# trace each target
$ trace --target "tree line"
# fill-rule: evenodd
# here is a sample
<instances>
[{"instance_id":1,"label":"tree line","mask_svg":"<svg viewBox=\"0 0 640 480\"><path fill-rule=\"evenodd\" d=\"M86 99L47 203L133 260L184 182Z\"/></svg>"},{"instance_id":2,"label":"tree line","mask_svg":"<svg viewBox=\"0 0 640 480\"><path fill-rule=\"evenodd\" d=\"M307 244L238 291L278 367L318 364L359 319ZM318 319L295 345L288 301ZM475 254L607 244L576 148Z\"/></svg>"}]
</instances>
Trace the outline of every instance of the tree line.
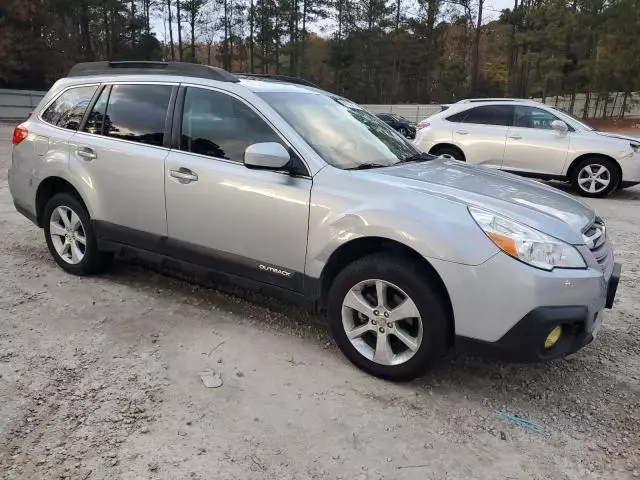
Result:
<instances>
[{"instance_id":1,"label":"tree line","mask_svg":"<svg viewBox=\"0 0 640 480\"><path fill-rule=\"evenodd\" d=\"M470 96L547 97L588 91L586 102L609 102L607 92L624 92L624 102L640 84L640 2L636 0L514 0L513 6L500 12L489 11L485 0L1 0L0 5L0 88L46 88L77 62L104 59L182 60L221 66L231 71L283 74L304 77L323 87L361 103L416 103L447 102Z\"/></svg>"}]
</instances>

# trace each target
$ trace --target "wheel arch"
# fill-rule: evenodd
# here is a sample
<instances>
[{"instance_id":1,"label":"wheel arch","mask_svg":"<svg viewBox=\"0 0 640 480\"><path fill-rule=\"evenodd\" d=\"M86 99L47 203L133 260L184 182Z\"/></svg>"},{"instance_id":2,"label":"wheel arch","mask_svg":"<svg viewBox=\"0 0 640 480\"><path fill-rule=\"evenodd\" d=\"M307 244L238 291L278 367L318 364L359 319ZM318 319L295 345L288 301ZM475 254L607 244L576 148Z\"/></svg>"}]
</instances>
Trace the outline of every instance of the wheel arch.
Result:
<instances>
[{"instance_id":1,"label":"wheel arch","mask_svg":"<svg viewBox=\"0 0 640 480\"><path fill-rule=\"evenodd\" d=\"M80 192L73 184L66 179L59 176L49 176L41 181L37 188L35 200L36 214L36 218L38 226L43 227L43 216L46 205L53 196L59 193L68 193L77 197L88 211L87 204Z\"/></svg>"},{"instance_id":2,"label":"wheel arch","mask_svg":"<svg viewBox=\"0 0 640 480\"><path fill-rule=\"evenodd\" d=\"M587 153L579 156L574 159L570 164L567 170L566 175L567 180L571 180L576 169L581 162L586 159L592 158L596 158L605 159L611 161L616 167L619 178L619 185L623 180L623 174L622 169L618 161L614 158L610 156L605 154L595 153Z\"/></svg>"},{"instance_id":3,"label":"wheel arch","mask_svg":"<svg viewBox=\"0 0 640 480\"><path fill-rule=\"evenodd\" d=\"M395 240L382 237L360 237L340 245L330 256L321 273L320 282L319 300L321 309L325 308L328 293L333 281L344 268L351 263L370 254L379 253L386 253L392 256L401 256L415 260L424 276L430 281L444 300L445 307L449 323L451 336L449 340L453 345L455 329L455 323L452 302L446 286L442 278L429 261L412 248Z\"/></svg>"}]
</instances>

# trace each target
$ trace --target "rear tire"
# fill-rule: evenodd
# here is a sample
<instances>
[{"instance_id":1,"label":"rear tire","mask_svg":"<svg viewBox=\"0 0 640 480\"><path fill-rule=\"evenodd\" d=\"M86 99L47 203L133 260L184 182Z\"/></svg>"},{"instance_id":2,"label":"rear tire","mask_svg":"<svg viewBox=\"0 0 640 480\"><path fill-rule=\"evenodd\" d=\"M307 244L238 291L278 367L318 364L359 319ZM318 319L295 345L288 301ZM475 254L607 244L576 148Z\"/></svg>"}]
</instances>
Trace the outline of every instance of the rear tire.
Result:
<instances>
[{"instance_id":1,"label":"rear tire","mask_svg":"<svg viewBox=\"0 0 640 480\"><path fill-rule=\"evenodd\" d=\"M327 315L335 341L346 357L359 368L374 376L394 381L407 381L423 375L445 354L449 347L450 323L440 290L426 277L413 260L382 254L374 254L356 261L343 269L335 279L329 291L327 305Z\"/></svg>"},{"instance_id":2,"label":"rear tire","mask_svg":"<svg viewBox=\"0 0 640 480\"><path fill-rule=\"evenodd\" d=\"M112 257L111 253L101 252L98 248L97 239L88 213L81 201L75 196L68 193L60 193L53 196L46 205L44 212L43 219L45 238L50 252L57 264L66 271L72 274L81 276L94 274L103 271L108 265Z\"/></svg>"},{"instance_id":3,"label":"rear tire","mask_svg":"<svg viewBox=\"0 0 640 480\"><path fill-rule=\"evenodd\" d=\"M605 197L612 193L617 188L620 183L620 176L617 164L612 160L600 157L589 157L580 161L572 170L570 180L574 187L580 195L594 198Z\"/></svg>"},{"instance_id":4,"label":"rear tire","mask_svg":"<svg viewBox=\"0 0 640 480\"><path fill-rule=\"evenodd\" d=\"M457 160L465 162L466 159L462 151L457 148L448 146L436 146L431 149L429 153L435 156L447 155Z\"/></svg>"}]
</instances>

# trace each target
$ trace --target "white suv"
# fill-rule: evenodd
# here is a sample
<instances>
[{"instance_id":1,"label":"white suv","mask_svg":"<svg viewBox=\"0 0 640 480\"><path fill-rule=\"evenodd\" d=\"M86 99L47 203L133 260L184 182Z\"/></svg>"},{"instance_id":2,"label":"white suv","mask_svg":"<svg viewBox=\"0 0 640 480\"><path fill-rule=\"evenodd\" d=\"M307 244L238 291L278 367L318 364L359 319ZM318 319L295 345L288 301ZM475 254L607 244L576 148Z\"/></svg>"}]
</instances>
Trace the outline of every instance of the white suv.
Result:
<instances>
[{"instance_id":1,"label":"white suv","mask_svg":"<svg viewBox=\"0 0 640 480\"><path fill-rule=\"evenodd\" d=\"M581 195L592 197L604 197L617 188L629 187L640 183L640 139L616 134L599 132L565 112L531 100L509 99L469 99L450 105L442 111L420 122L414 143L422 150L437 155L448 155L457 159L530 177L570 181Z\"/></svg>"}]
</instances>

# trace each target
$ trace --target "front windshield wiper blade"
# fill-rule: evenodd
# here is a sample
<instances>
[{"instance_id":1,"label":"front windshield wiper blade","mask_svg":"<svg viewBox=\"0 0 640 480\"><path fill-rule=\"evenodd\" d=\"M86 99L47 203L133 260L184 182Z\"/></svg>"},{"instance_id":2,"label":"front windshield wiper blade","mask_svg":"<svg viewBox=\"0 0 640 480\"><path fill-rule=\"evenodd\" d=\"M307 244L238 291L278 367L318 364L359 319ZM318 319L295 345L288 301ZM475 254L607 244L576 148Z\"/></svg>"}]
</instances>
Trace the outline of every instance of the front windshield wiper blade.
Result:
<instances>
[{"instance_id":1,"label":"front windshield wiper blade","mask_svg":"<svg viewBox=\"0 0 640 480\"><path fill-rule=\"evenodd\" d=\"M381 168L391 166L389 165L373 163L363 163L353 167L348 168L345 170L363 170L368 169Z\"/></svg>"},{"instance_id":2,"label":"front windshield wiper blade","mask_svg":"<svg viewBox=\"0 0 640 480\"><path fill-rule=\"evenodd\" d=\"M424 152L420 152L420 153L407 157L398 163L422 162L432 160L438 157L435 156Z\"/></svg>"}]
</instances>

